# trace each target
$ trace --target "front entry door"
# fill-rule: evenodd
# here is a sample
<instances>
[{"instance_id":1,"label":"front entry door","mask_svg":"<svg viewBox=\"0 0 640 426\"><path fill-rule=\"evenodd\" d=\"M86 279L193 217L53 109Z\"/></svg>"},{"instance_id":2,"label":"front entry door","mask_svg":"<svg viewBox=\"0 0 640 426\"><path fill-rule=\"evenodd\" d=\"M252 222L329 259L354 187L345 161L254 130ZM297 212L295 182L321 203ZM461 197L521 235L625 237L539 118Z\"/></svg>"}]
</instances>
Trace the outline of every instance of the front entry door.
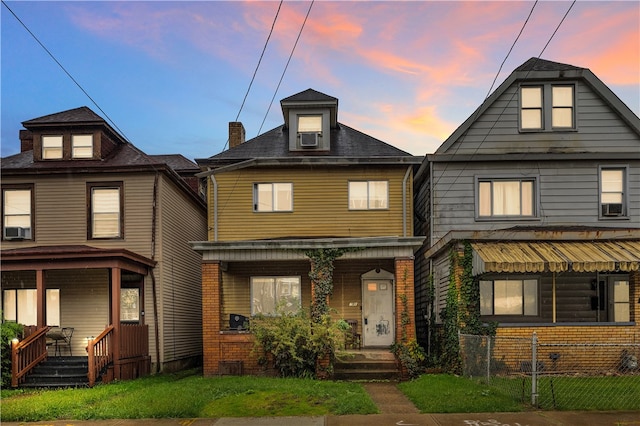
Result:
<instances>
[{"instance_id":1,"label":"front entry door","mask_svg":"<svg viewBox=\"0 0 640 426\"><path fill-rule=\"evenodd\" d=\"M387 347L393 344L395 327L394 323L393 296L393 281L384 279L368 279L364 278L363 283L363 347Z\"/></svg>"}]
</instances>

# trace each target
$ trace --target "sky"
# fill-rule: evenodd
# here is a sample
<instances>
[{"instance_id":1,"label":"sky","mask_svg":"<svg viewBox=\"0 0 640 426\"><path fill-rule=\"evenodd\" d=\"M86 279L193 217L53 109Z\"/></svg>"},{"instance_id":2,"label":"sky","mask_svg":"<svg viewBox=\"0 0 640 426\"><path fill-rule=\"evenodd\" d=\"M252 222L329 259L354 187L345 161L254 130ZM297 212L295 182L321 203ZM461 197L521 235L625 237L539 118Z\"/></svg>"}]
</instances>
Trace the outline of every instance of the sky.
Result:
<instances>
[{"instance_id":1,"label":"sky","mask_svg":"<svg viewBox=\"0 0 640 426\"><path fill-rule=\"evenodd\" d=\"M148 154L181 154L190 159L207 158L227 149L229 121L242 121L249 139L284 124L279 100L310 88L339 99L338 121L417 156L433 153L512 71L532 56L591 69L636 115L640 115L640 8L636 1L364 1L66 1L1 1L1 44L1 157L18 154L20 122L86 105L109 122L123 137Z\"/></svg>"}]
</instances>

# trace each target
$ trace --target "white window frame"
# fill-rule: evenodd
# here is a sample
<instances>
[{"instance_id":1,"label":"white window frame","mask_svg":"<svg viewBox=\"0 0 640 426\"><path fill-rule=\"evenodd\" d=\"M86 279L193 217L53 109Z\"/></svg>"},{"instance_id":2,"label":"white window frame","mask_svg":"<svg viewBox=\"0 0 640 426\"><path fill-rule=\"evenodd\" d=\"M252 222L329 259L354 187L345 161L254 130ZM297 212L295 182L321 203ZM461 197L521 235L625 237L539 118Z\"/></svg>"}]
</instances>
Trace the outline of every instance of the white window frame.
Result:
<instances>
[{"instance_id":1,"label":"white window frame","mask_svg":"<svg viewBox=\"0 0 640 426\"><path fill-rule=\"evenodd\" d=\"M41 139L42 149L42 159L47 160L63 159L63 135L43 135Z\"/></svg>"},{"instance_id":2,"label":"white window frame","mask_svg":"<svg viewBox=\"0 0 640 426\"><path fill-rule=\"evenodd\" d=\"M354 180L348 182L348 210L384 210L389 209L389 180ZM374 189L379 186L385 186L382 190L384 194Z\"/></svg>"},{"instance_id":3,"label":"white window frame","mask_svg":"<svg viewBox=\"0 0 640 426\"><path fill-rule=\"evenodd\" d=\"M122 238L123 234L123 187L122 183L98 184L89 183L88 193L89 201L89 239L103 239ZM116 202L107 203L103 200L95 199L102 194L108 198L117 198ZM108 231L100 229L100 225L108 222L111 224ZM116 192L116 197L112 194Z\"/></svg>"},{"instance_id":4,"label":"white window frame","mask_svg":"<svg viewBox=\"0 0 640 426\"><path fill-rule=\"evenodd\" d=\"M483 316L501 316L530 317L539 316L540 302L540 282L539 278L524 277L522 278L494 279L483 279L479 281L480 292L480 314Z\"/></svg>"},{"instance_id":5,"label":"white window frame","mask_svg":"<svg viewBox=\"0 0 640 426\"><path fill-rule=\"evenodd\" d=\"M628 167L620 165L613 165L609 166L599 166L598 171L599 193L599 202L598 211L600 220L605 220L628 219L628 201L627 197L628 191ZM621 172L621 181L619 186L614 187L615 184L606 181L603 175L606 172ZM617 215L611 215L605 214L606 206L610 204L621 204L621 213Z\"/></svg>"},{"instance_id":6,"label":"white window frame","mask_svg":"<svg viewBox=\"0 0 640 426\"><path fill-rule=\"evenodd\" d=\"M524 84L519 87L519 110L518 114L519 128L521 132L568 131L574 131L577 129L576 98L576 91L577 83L573 82L558 84L547 83L533 84ZM540 99L536 102L529 102L530 96L525 96L523 92L527 91L531 92L534 88L540 92ZM525 118L526 114L530 116L537 111L540 121L539 125L526 125L530 118ZM570 121L570 125L563 125L557 122L561 119ZM566 97L566 89L570 89L571 93Z\"/></svg>"},{"instance_id":7,"label":"white window frame","mask_svg":"<svg viewBox=\"0 0 640 426\"><path fill-rule=\"evenodd\" d=\"M253 211L258 213L279 212L293 212L293 183L289 182L281 182L265 183L254 183L253 190Z\"/></svg>"},{"instance_id":8,"label":"white window frame","mask_svg":"<svg viewBox=\"0 0 640 426\"><path fill-rule=\"evenodd\" d=\"M255 276L250 278L251 302L251 316L257 315L274 316L280 313L294 313L300 310L302 301L301 292L301 276Z\"/></svg>"},{"instance_id":9,"label":"white window frame","mask_svg":"<svg viewBox=\"0 0 640 426\"><path fill-rule=\"evenodd\" d=\"M19 227L24 229L25 233L25 240L33 240L33 187L12 187L10 188L2 188L2 208L3 220L2 224L3 228L3 239L4 237L4 228L9 227ZM13 205L10 199L12 195L17 195L22 192L26 192L26 200L17 200L21 205ZM26 201L28 205L22 205Z\"/></svg>"},{"instance_id":10,"label":"white window frame","mask_svg":"<svg viewBox=\"0 0 640 426\"><path fill-rule=\"evenodd\" d=\"M37 289L5 289L3 292L3 320L16 322L23 325L37 325ZM46 289L46 308L46 326L60 326L60 289Z\"/></svg>"},{"instance_id":11,"label":"white window frame","mask_svg":"<svg viewBox=\"0 0 640 426\"><path fill-rule=\"evenodd\" d=\"M71 138L72 150L72 158L77 159L89 159L93 158L93 134L74 134Z\"/></svg>"},{"instance_id":12,"label":"white window frame","mask_svg":"<svg viewBox=\"0 0 640 426\"><path fill-rule=\"evenodd\" d=\"M475 190L476 220L529 220L537 218L538 193L538 184L539 179L536 177L517 177L505 176L503 177L476 177ZM519 197L517 209L519 211L510 213L507 211L504 215L505 209L499 209L500 199L505 200L504 206L507 201L506 197L501 197L501 193L496 186L498 185L503 186L508 184L517 185L518 197ZM522 191L530 186L530 199L525 200L524 196L527 194ZM489 206L486 205L484 201L488 190Z\"/></svg>"}]
</instances>

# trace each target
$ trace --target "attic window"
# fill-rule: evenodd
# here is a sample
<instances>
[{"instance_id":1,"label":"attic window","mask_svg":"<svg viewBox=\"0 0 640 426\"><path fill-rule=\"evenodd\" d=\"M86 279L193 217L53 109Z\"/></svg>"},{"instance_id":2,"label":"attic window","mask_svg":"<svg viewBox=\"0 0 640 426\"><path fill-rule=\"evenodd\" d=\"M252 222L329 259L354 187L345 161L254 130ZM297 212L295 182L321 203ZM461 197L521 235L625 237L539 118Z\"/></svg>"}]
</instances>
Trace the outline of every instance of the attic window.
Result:
<instances>
[{"instance_id":1,"label":"attic window","mask_svg":"<svg viewBox=\"0 0 640 426\"><path fill-rule=\"evenodd\" d=\"M322 135L322 115L300 115L298 118L298 126L297 130L298 132L299 146L303 148L313 147L317 147L319 143L319 139Z\"/></svg>"},{"instance_id":2,"label":"attic window","mask_svg":"<svg viewBox=\"0 0 640 426\"><path fill-rule=\"evenodd\" d=\"M63 155L63 137L60 135L53 136L42 136L42 159L62 159Z\"/></svg>"},{"instance_id":3,"label":"attic window","mask_svg":"<svg viewBox=\"0 0 640 426\"><path fill-rule=\"evenodd\" d=\"M93 136L89 134L90 135L72 135L72 158L93 158Z\"/></svg>"}]
</instances>

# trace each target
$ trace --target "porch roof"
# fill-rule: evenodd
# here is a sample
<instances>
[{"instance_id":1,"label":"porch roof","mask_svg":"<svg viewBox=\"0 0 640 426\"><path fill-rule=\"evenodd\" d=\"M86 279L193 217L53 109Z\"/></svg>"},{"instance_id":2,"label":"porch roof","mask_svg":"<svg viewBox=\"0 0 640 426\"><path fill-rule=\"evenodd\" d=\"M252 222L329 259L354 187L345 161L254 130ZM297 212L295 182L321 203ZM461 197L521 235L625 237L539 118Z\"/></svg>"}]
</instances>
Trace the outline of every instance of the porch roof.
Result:
<instances>
[{"instance_id":1,"label":"porch roof","mask_svg":"<svg viewBox=\"0 0 640 426\"><path fill-rule=\"evenodd\" d=\"M509 272L510 273L563 272L568 271L581 272L636 271L640 269L640 240L615 240L611 241L522 241L500 242L472 242L473 254L473 274Z\"/></svg>"},{"instance_id":2,"label":"porch roof","mask_svg":"<svg viewBox=\"0 0 640 426\"><path fill-rule=\"evenodd\" d=\"M122 248L114 249L97 248L84 245L73 245L71 246L41 246L3 250L0 253L2 257L2 271L30 270L75 269L118 268L146 275L149 269L156 265L156 261Z\"/></svg>"}]
</instances>

